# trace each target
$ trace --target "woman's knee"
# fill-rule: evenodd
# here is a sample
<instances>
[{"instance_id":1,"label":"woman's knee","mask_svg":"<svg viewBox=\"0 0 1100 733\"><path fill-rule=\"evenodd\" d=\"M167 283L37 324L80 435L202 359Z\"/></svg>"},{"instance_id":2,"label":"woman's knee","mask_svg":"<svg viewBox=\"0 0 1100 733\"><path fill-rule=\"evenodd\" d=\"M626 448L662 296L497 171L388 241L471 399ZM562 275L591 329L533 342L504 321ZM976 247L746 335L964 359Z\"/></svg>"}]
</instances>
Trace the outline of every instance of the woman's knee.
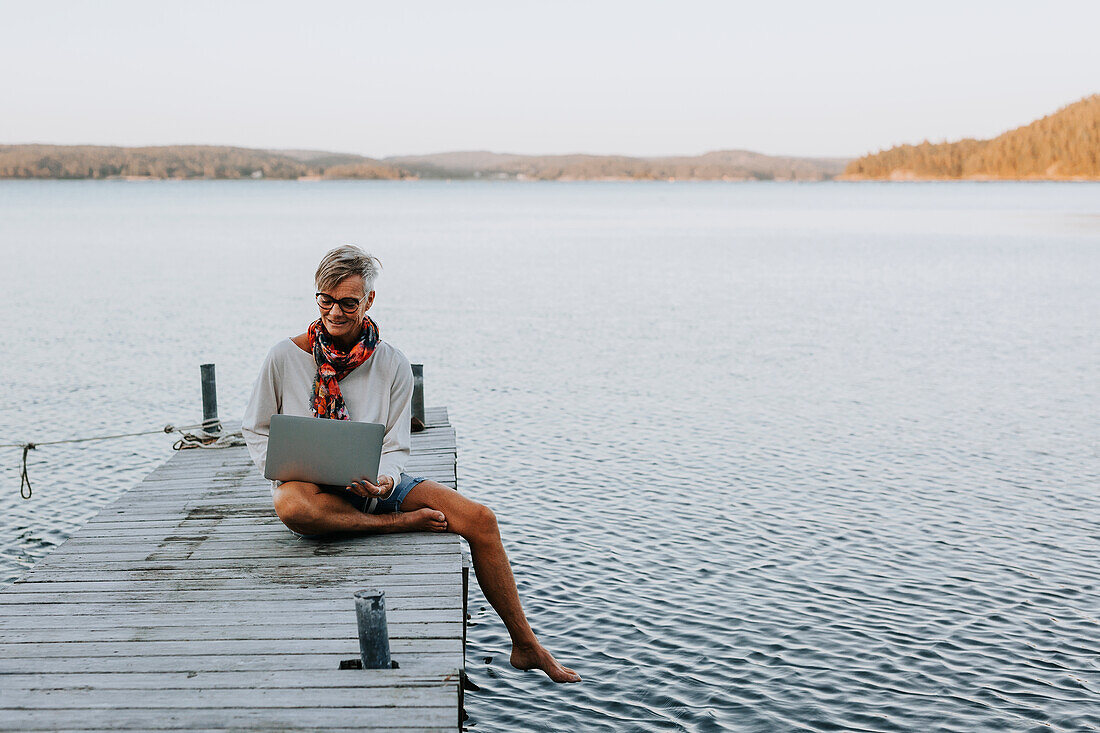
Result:
<instances>
[{"instance_id":1,"label":"woman's knee","mask_svg":"<svg viewBox=\"0 0 1100 733\"><path fill-rule=\"evenodd\" d=\"M468 540L499 539L497 519L493 511L486 506L470 499L444 486L427 480L414 487L401 507L402 511L414 511L423 507L443 512L447 518L448 530L464 537Z\"/></svg>"},{"instance_id":2,"label":"woman's knee","mask_svg":"<svg viewBox=\"0 0 1100 733\"><path fill-rule=\"evenodd\" d=\"M482 537L489 536L499 536L499 533L496 516L492 510L486 506L473 501L469 510L466 523L468 532L473 535Z\"/></svg>"},{"instance_id":3,"label":"woman's knee","mask_svg":"<svg viewBox=\"0 0 1100 733\"><path fill-rule=\"evenodd\" d=\"M316 518L316 511L309 499L303 486L288 486L284 484L277 489L274 498L274 508L279 518L288 528L301 532Z\"/></svg>"}]
</instances>

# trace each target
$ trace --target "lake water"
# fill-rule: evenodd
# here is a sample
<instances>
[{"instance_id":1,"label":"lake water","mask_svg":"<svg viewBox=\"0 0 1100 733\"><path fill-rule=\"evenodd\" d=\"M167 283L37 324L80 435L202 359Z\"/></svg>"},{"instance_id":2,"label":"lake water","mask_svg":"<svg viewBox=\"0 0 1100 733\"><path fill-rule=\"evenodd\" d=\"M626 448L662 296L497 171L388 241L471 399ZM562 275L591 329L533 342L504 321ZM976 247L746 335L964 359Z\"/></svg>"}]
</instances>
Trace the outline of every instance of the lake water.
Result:
<instances>
[{"instance_id":1,"label":"lake water","mask_svg":"<svg viewBox=\"0 0 1100 733\"><path fill-rule=\"evenodd\" d=\"M0 444L122 432L198 421L200 363L216 362L222 416L239 416L267 348L315 319L312 273L323 251L353 241L380 256L385 267L373 313L385 338L425 366L427 403L447 405L459 435L459 488L496 510L532 624L548 646L586 678L581 686L558 686L508 667L506 630L473 586L467 665L481 691L466 696L472 730L904 731L1097 730L1100 722L1100 184L598 184L295 182L22 182L0 181ZM0 448L0 576L8 583L171 453L164 435L43 448L31 453L32 500L19 499L19 450Z\"/></svg>"}]
</instances>

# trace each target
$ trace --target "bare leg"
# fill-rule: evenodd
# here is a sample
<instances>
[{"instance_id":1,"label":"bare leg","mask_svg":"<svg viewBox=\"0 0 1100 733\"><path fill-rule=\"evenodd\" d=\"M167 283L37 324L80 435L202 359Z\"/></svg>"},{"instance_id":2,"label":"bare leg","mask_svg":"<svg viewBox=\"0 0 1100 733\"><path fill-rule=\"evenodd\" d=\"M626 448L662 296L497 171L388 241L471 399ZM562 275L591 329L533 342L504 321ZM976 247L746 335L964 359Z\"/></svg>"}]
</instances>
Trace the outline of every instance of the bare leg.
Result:
<instances>
[{"instance_id":1,"label":"bare leg","mask_svg":"<svg viewBox=\"0 0 1100 733\"><path fill-rule=\"evenodd\" d=\"M402 512L433 510L442 511L446 519L447 530L465 538L469 543L476 577L487 599L500 616L509 632L513 645L510 661L513 666L522 669L540 669L556 682L579 682L581 678L574 671L563 666L538 641L524 614L508 558L503 547L495 516L491 510L436 482L424 480L411 490L401 505Z\"/></svg>"},{"instance_id":2,"label":"bare leg","mask_svg":"<svg viewBox=\"0 0 1100 733\"><path fill-rule=\"evenodd\" d=\"M415 512L386 514L365 514L340 497L324 492L315 484L307 482L285 482L276 489L274 500L276 512L287 527L301 534L324 534L340 532L360 532L383 533L413 531L445 531L446 522L442 512L429 509Z\"/></svg>"}]
</instances>

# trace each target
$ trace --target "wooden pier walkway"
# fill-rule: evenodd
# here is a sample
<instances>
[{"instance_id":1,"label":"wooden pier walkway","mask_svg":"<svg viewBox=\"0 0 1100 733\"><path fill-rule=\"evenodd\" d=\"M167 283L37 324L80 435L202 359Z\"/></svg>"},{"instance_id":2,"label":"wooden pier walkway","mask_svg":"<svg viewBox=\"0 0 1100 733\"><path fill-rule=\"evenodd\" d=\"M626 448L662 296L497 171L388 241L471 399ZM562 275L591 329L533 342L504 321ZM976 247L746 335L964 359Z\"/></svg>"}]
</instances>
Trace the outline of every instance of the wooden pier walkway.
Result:
<instances>
[{"instance_id":1,"label":"wooden pier walkway","mask_svg":"<svg viewBox=\"0 0 1100 733\"><path fill-rule=\"evenodd\" d=\"M0 592L0 730L52 730L455 730L459 724L462 671L464 667L465 596L462 551L456 535L423 533L370 536L321 541L299 539L283 527L273 513L268 482L259 475L243 448L181 451L105 509L14 584ZM353 591L367 587L385 590L394 670L339 669L341 660L358 660L359 650ZM426 410L427 429L412 436L412 458L406 471L455 487L455 435L444 407Z\"/></svg>"}]
</instances>

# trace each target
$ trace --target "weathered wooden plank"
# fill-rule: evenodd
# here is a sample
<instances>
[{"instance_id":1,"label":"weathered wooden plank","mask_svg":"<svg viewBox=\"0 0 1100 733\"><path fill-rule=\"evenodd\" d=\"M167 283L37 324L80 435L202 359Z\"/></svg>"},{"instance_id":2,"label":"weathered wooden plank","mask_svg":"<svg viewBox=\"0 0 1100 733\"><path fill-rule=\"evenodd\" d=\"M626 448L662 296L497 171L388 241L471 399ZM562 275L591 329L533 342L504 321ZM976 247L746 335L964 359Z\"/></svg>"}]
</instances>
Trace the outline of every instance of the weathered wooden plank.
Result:
<instances>
[{"instance_id":1,"label":"weathered wooden plank","mask_svg":"<svg viewBox=\"0 0 1100 733\"><path fill-rule=\"evenodd\" d=\"M20 592L50 595L71 592L120 592L137 594L154 593L172 600L190 598L193 592L218 592L235 594L240 598L260 598L265 593L273 591L297 604L303 601L302 595L327 603L347 597L369 583L369 579L352 582L338 582L326 586L310 585L289 585L282 587L270 584L260 584L233 579L209 580L201 578L185 582L148 580L135 587L134 583L127 581L79 582L53 582L21 581L12 587ZM383 588L389 598L403 598L428 596L446 598L449 602L460 595L450 583L424 584L416 580L405 584L386 583ZM5 603L5 595L0 593L0 604Z\"/></svg>"},{"instance_id":2,"label":"weathered wooden plank","mask_svg":"<svg viewBox=\"0 0 1100 733\"><path fill-rule=\"evenodd\" d=\"M448 572L454 563L454 549L442 546L435 553L411 547L389 553L360 557L347 553L333 555L303 551L281 554L232 545L223 548L206 548L202 550L138 547L135 552L121 551L114 555L108 552L73 553L62 556L41 567L34 580L39 581L62 572L83 573L100 571L104 573L182 570L192 568L206 570L241 568L239 575L252 577L262 569L286 569L293 572L296 567L316 567L319 572L340 571L340 578L350 581L379 569L394 574L420 574L431 571ZM4 588L0 594L17 591L17 584ZM332 577L322 577L316 583L326 584L332 581Z\"/></svg>"},{"instance_id":3,"label":"weathered wooden plank","mask_svg":"<svg viewBox=\"0 0 1100 733\"><path fill-rule=\"evenodd\" d=\"M193 469L197 467L209 468L213 477L222 476L246 466L252 465L247 452L242 449L208 451L184 450L173 454L171 460L154 469L149 475L154 477L171 473L179 469ZM425 446L446 447L453 450L456 443L456 429L449 425L439 425L411 435L410 446L414 454Z\"/></svg>"},{"instance_id":4,"label":"weathered wooden plank","mask_svg":"<svg viewBox=\"0 0 1100 733\"><path fill-rule=\"evenodd\" d=\"M292 730L298 733L361 733L365 730L394 733L454 733L454 724L441 726L423 727L418 725L410 727L399 727L372 725L367 729L362 725L357 725L353 727L315 727L295 725ZM124 725L117 727L59 727L52 729L53 733L113 733L117 731L144 731L143 727L133 727ZM189 727L189 733L226 733L225 727ZM75 713L75 718L79 718L79 713ZM0 730L4 730L1 724Z\"/></svg>"},{"instance_id":5,"label":"weathered wooden plank","mask_svg":"<svg viewBox=\"0 0 1100 733\"><path fill-rule=\"evenodd\" d=\"M257 483L246 483L230 480L213 482L197 471L193 476L178 474L171 477L142 483L139 494L120 497L106 505L113 506L129 500L140 500L152 497L177 497L185 494L204 497L237 494L258 498L269 499L271 494L271 486L269 482ZM432 479L432 474L450 475L456 467L453 458L447 454L440 453L437 458L430 454L409 462L405 472L408 476Z\"/></svg>"},{"instance_id":6,"label":"weathered wooden plank","mask_svg":"<svg viewBox=\"0 0 1100 733\"><path fill-rule=\"evenodd\" d=\"M65 608L55 610L55 615L64 613L80 620L72 625L82 630L129 628L227 626L264 626L270 623L262 619L273 618L281 625L338 627L342 624L354 625L354 610L350 605L345 609L334 609L324 605L319 610L306 613L291 605L289 610L255 604L251 612L219 607L214 609L195 607L189 612L181 612L176 609L138 613L116 612L91 615L74 613L78 604L64 604ZM395 624L448 623L461 623L461 615L452 608L413 608L392 603L386 610L391 629ZM58 627L45 624L28 608L25 615L0 616L0 636L17 633L23 630L53 629Z\"/></svg>"},{"instance_id":7,"label":"weathered wooden plank","mask_svg":"<svg viewBox=\"0 0 1100 733\"><path fill-rule=\"evenodd\" d=\"M62 554L97 550L114 542L131 545L129 551L139 551L137 545L171 548L186 546L200 547L233 545L265 551L282 552L297 550L317 553L349 551L370 554L403 551L407 548L429 548L430 552L442 551L453 552L458 539L446 532L427 532L384 534L352 534L330 535L321 542L308 542L290 532L278 520L268 521L243 522L215 527L181 527L166 523L156 523L146 529L139 523L103 530L94 535L82 536L54 550Z\"/></svg>"},{"instance_id":8,"label":"weathered wooden plank","mask_svg":"<svg viewBox=\"0 0 1100 733\"><path fill-rule=\"evenodd\" d=\"M172 496L162 496L154 492L143 495L132 495L104 507L104 511L110 512L127 511L149 515L156 513L166 514L174 513L181 508L187 511L202 509L209 511L233 512L250 508L259 511L271 512L267 502L261 506L254 497L242 496L235 492L228 496L205 496L195 493Z\"/></svg>"},{"instance_id":9,"label":"weathered wooden plank","mask_svg":"<svg viewBox=\"0 0 1100 733\"><path fill-rule=\"evenodd\" d=\"M115 513L99 515L82 527L75 536L85 536L85 533L95 533L112 528L143 527L152 528L159 526L177 527L194 531L204 531L218 527L230 528L244 526L277 526L285 530L271 505L266 500L262 507L258 504L252 507L233 512L213 511L203 508L189 508L183 513L162 513L158 516L147 513ZM359 537L367 537L386 536L385 533L362 533Z\"/></svg>"},{"instance_id":10,"label":"weathered wooden plank","mask_svg":"<svg viewBox=\"0 0 1100 733\"><path fill-rule=\"evenodd\" d=\"M189 479L206 479L213 487L235 482L250 486L268 485L266 479L252 468L252 464L246 455L240 455L232 462L213 466L207 461L189 463L174 459L152 472L143 483L147 489L165 482L178 482ZM453 431L448 431L447 435L442 434L414 439L411 446L413 452L406 465L415 465L421 462L453 462L455 457L454 448Z\"/></svg>"},{"instance_id":11,"label":"weathered wooden plank","mask_svg":"<svg viewBox=\"0 0 1100 733\"><path fill-rule=\"evenodd\" d=\"M240 473L236 475L228 475L212 477L206 467L201 464L153 474L143 481L141 487L142 493L156 493L191 486L201 486L203 491L215 491L237 486L254 492L260 489L270 490L270 483L257 473L253 475L250 463L246 464L241 463L230 467ZM442 439L424 443L412 447L419 452L408 460L404 472L412 477L417 474L411 469L420 468L446 470L456 465L452 446Z\"/></svg>"},{"instance_id":12,"label":"weathered wooden plank","mask_svg":"<svg viewBox=\"0 0 1100 733\"><path fill-rule=\"evenodd\" d=\"M276 518L265 514L257 517L233 517L220 520L196 520L174 521L169 519L151 520L124 520L115 525L89 524L77 532L67 544L78 546L86 541L96 539L145 542L153 540L160 542L191 541L202 535L209 541L228 539L244 542L270 544L274 542L301 543L303 538L293 534ZM416 544L436 542L457 544L458 538L445 532L411 532L407 533L387 534L370 533L334 535L324 538L324 544L331 546L341 542L353 540L364 544L367 549L384 538L386 542Z\"/></svg>"},{"instance_id":13,"label":"weathered wooden plank","mask_svg":"<svg viewBox=\"0 0 1100 733\"><path fill-rule=\"evenodd\" d=\"M97 515L84 525L82 529L96 528L105 529L140 525L153 528L159 525L169 527L185 524L189 526L201 527L205 522L213 526L256 525L266 525L282 524L273 509L265 513L245 516L231 516L223 517L213 520L190 519L171 516L167 516L158 520L149 518L133 519L114 517L101 518ZM374 535L380 537L386 535Z\"/></svg>"},{"instance_id":14,"label":"weathered wooden plank","mask_svg":"<svg viewBox=\"0 0 1100 733\"><path fill-rule=\"evenodd\" d=\"M247 478L213 482L197 472L193 475L184 473L168 476L141 484L135 491L140 492L127 496L121 496L111 502L108 506L137 497L146 497L193 488L197 496L227 491L233 488L239 489L241 493L258 497L270 497L272 489L271 482L263 479L257 474L248 476ZM413 472L406 470L407 474L424 478L434 478L435 474L446 476L453 474L456 465L442 458L431 460L425 457L425 464L419 464L421 469Z\"/></svg>"},{"instance_id":15,"label":"weathered wooden plank","mask_svg":"<svg viewBox=\"0 0 1100 733\"><path fill-rule=\"evenodd\" d=\"M354 592L369 587L384 590L387 598L400 599L427 599L434 603L430 608L440 608L454 599L453 584L442 579L438 582L422 582L415 577L403 576L404 584L374 582L370 579L357 582L346 582L328 588L339 591L338 595L318 595L318 603L341 603ZM165 598L161 602L182 602L189 598L192 591L219 591L238 594L241 599L254 599L265 591L272 591L274 586L237 579L219 581L193 581L194 589L182 589L170 583L147 581L142 585L146 593L162 593ZM44 603L54 594L66 592L127 592L133 590L133 582L90 581L69 583L61 582L25 583L23 587L29 594L40 594ZM283 600L275 599L270 603L292 603L296 606L309 601L299 598L302 592L292 593L288 592ZM297 586L288 586L287 590L307 591L314 590L304 583ZM2 608L6 609L11 603L4 603Z\"/></svg>"},{"instance_id":16,"label":"weathered wooden plank","mask_svg":"<svg viewBox=\"0 0 1100 733\"><path fill-rule=\"evenodd\" d=\"M305 557L351 557L357 560L375 560L379 558L400 558L401 562L423 562L439 555L448 556L453 554L454 548L448 545L409 545L389 547L366 558L352 554L353 550L337 548L330 553L325 545L317 544L313 547L300 544L282 548L260 546L244 543L146 543L130 546L116 545L113 552L109 540L101 543L91 543L51 554L37 564L43 567L84 563L96 563L108 559L117 562L159 561L177 559L210 560L217 559L230 560L234 559L247 560ZM362 567L370 567L366 562Z\"/></svg>"},{"instance_id":17,"label":"weathered wooden plank","mask_svg":"<svg viewBox=\"0 0 1100 733\"><path fill-rule=\"evenodd\" d=\"M235 562L243 567L257 566L267 562L288 566L323 560L351 572L360 569L367 571L380 566L395 568L399 565L433 566L453 562L454 548L445 546L420 548L409 546L369 556L356 556L347 552L335 553L313 552L307 547L280 553L266 548L254 548L228 543L220 547L200 547L194 549L188 546L173 547L139 546L113 553L94 548L95 551L62 554L41 566L41 570L52 569L72 570L101 568L106 570L168 568L172 564L190 567L205 567L220 563L231 568ZM6 587L3 592L11 591L12 587Z\"/></svg>"},{"instance_id":18,"label":"weathered wooden plank","mask_svg":"<svg viewBox=\"0 0 1100 733\"><path fill-rule=\"evenodd\" d=\"M121 518L113 522L84 525L65 545L69 548L111 541L152 543L170 545L174 543L228 542L233 541L248 545L274 547L289 547L298 544L316 546L316 543L302 542L303 538L293 533L273 513L256 516L240 516L217 519L175 521L162 518ZM331 534L323 538L325 546L336 547L349 544L361 546L363 552L385 551L388 547L404 545L423 545L432 543L457 544L458 538L449 532L417 531L392 533L372 532Z\"/></svg>"},{"instance_id":19,"label":"weathered wooden plank","mask_svg":"<svg viewBox=\"0 0 1100 733\"><path fill-rule=\"evenodd\" d=\"M368 728L362 725L351 727L328 727L320 728L304 726L296 726L291 729L300 733L360 733L366 729L383 733L453 733L456 729L452 724L447 726L431 727L423 727L419 726L407 727L376 726L372 725ZM146 730L145 728L123 725L118 727L106 728L62 728L50 729L55 733L114 733L118 730ZM226 729L222 728L188 728L189 733L224 733ZM79 717L78 710L73 717ZM0 730L5 730L1 723Z\"/></svg>"},{"instance_id":20,"label":"weathered wooden plank","mask_svg":"<svg viewBox=\"0 0 1100 733\"><path fill-rule=\"evenodd\" d=\"M117 601L127 607L158 603L208 603L196 599L205 598L207 593L218 592L222 597L235 595L241 603L250 603L259 598L274 596L267 604L282 603L300 607L304 604L319 604L324 605L342 604L358 590L372 586L385 591L391 606L442 608L462 597L448 582L423 583L412 580L405 585L385 584L368 580L326 587L329 593L314 592L315 588L303 585L287 586L286 591L268 584L251 583L237 579L218 582L194 581L193 585L203 584L195 588L180 588L174 584L149 581L136 591L128 582L33 583L29 581L21 587L27 591L25 597L38 596L41 604L94 607L92 596L101 593L133 593L130 601ZM82 603L67 601L50 604L52 600L64 597L68 593L80 593L88 599ZM11 606L27 604L2 601L0 611L5 614L12 612ZM81 609L73 607L71 613L81 613ZM218 603L229 603L234 601L223 600ZM97 607L102 612L103 604Z\"/></svg>"},{"instance_id":21,"label":"weathered wooden plank","mask_svg":"<svg viewBox=\"0 0 1100 733\"><path fill-rule=\"evenodd\" d=\"M346 581L348 568L331 563L315 567L303 566L264 567L259 566L252 569L212 568L200 572L203 581L225 581L225 587L263 587L272 584L310 586ZM171 580L189 583L197 576L189 570L161 570L151 569L97 571L93 569L81 570L45 569L34 575L35 582L73 582L96 583L125 582L129 583L158 580ZM460 564L457 570L451 570L453 562L432 567L401 567L392 573L383 567L371 568L369 574L363 573L357 584L362 584L366 578L381 585L450 584L454 581L448 576L452 572L460 572Z\"/></svg>"},{"instance_id":22,"label":"weathered wooden plank","mask_svg":"<svg viewBox=\"0 0 1100 733\"><path fill-rule=\"evenodd\" d=\"M296 545L316 547L322 544L326 547L338 548L352 541L362 545L363 554L367 554L396 545L425 545L433 543L448 544L457 549L459 541L455 535L444 532L425 532L388 534L334 535L327 537L320 544L293 534L280 522L257 522L250 526L246 523L221 526L180 526L165 522L146 527L141 523L134 523L129 526L106 529L87 527L66 543L71 547L80 547L98 540L100 544L111 541L149 544L154 541L159 544L206 542L217 543L237 542L244 546L285 546Z\"/></svg>"},{"instance_id":23,"label":"weathered wooden plank","mask_svg":"<svg viewBox=\"0 0 1100 733\"><path fill-rule=\"evenodd\" d=\"M102 529L88 527L56 551L62 554L72 554L115 546L124 551L138 552L141 546L156 548L235 546L270 551L310 551L320 555L329 552L358 552L364 555L401 551L411 547L431 547L431 552L442 551L453 552L458 545L458 537L447 532L413 532L389 534L334 534L315 540L294 535L278 520L235 523L218 526L175 526L166 522L151 523L149 527L137 522L124 526Z\"/></svg>"},{"instance_id":24,"label":"weathered wooden plank","mask_svg":"<svg viewBox=\"0 0 1100 733\"><path fill-rule=\"evenodd\" d=\"M148 517L152 515L170 516L179 513L205 513L211 515L227 516L238 515L243 512L253 512L259 515L271 515L273 511L270 499L263 502L251 497L237 495L220 497L161 498L154 496L131 498L125 502L108 505L100 512L104 516L134 515ZM424 478L429 478L443 485L453 488L452 474L439 477L430 474Z\"/></svg>"},{"instance_id":25,"label":"weathered wooden plank","mask_svg":"<svg viewBox=\"0 0 1100 733\"><path fill-rule=\"evenodd\" d=\"M39 579L71 574L87 575L90 571L101 577L111 578L116 573L140 573L180 571L213 571L238 575L252 575L258 572L282 571L295 572L305 569L318 573L361 570L372 574L403 574L444 573L461 569L460 558L456 559L451 552L423 556L392 554L357 557L352 555L274 556L255 558L238 558L214 556L209 558L189 557L114 561L94 558L87 561L71 558L65 562L55 562L42 566L35 576Z\"/></svg>"},{"instance_id":26,"label":"weathered wooden plank","mask_svg":"<svg viewBox=\"0 0 1100 733\"><path fill-rule=\"evenodd\" d=\"M69 627L8 630L0 630L0 643L22 644L43 642L140 641L270 640L292 639L301 640L358 640L358 633L354 612L348 611L341 620L330 619L324 625L317 622L285 623L281 615L272 614L272 622L260 623L254 619L235 621L211 619L211 625L194 624L190 626L160 626L155 617L138 623L117 623L111 628L94 629L83 624L78 628ZM408 623L400 621L392 614L388 614L388 629L391 639L446 639L461 635L461 620L457 618L450 622Z\"/></svg>"},{"instance_id":27,"label":"weathered wooden plank","mask_svg":"<svg viewBox=\"0 0 1100 733\"><path fill-rule=\"evenodd\" d=\"M358 650L335 654L273 654L236 656L214 655L172 655L137 657L130 656L110 657L87 657L80 659L78 665L64 657L42 657L0 658L0 691L9 673L57 674L77 671L89 673L131 673L140 674L155 672L277 671L337 670L342 660L358 658ZM437 675L444 669L460 667L463 662L462 657L453 652L439 653L422 652L412 656L393 654L403 671Z\"/></svg>"},{"instance_id":28,"label":"weathered wooden plank","mask_svg":"<svg viewBox=\"0 0 1100 733\"><path fill-rule=\"evenodd\" d=\"M306 689L315 687L369 689L379 687L434 687L441 684L440 678L402 669L382 670L332 670L260 671L171 672L135 674L129 673L99 673L71 672L48 674L27 674L13 673L5 677L5 689L66 689L95 687L112 690L222 689L245 688L253 689L294 688ZM450 674L458 674L460 670L455 669Z\"/></svg>"},{"instance_id":29,"label":"weathered wooden plank","mask_svg":"<svg viewBox=\"0 0 1100 733\"><path fill-rule=\"evenodd\" d=\"M190 727L185 729L190 733L223 733L227 730L292 730L299 733L360 733L365 730L396 733L453 733L457 729L453 723L448 726L422 726L400 727L376 725L349 727L318 727L296 726L289 728L274 729L262 728L216 728ZM87 727L58 727L47 729L53 733L115 733L115 731L149 731L148 727L138 724L121 723L111 728ZM81 718L80 711L70 711L75 723L79 723ZM0 730L23 730L6 727L0 724ZM168 730L180 730L180 728L171 728Z\"/></svg>"},{"instance_id":30,"label":"weathered wooden plank","mask_svg":"<svg viewBox=\"0 0 1100 733\"><path fill-rule=\"evenodd\" d=\"M147 502L157 498L212 498L228 496L248 497L269 505L272 489L270 483L251 484L229 481L212 484L206 481L203 476L197 475L192 478L178 477L168 480L149 482L142 485L139 493L121 497L107 504L108 508L129 503ZM405 473L412 477L435 480L437 475L452 476L456 467L450 460L437 460L419 460L410 464Z\"/></svg>"},{"instance_id":31,"label":"weathered wooden plank","mask_svg":"<svg viewBox=\"0 0 1100 733\"><path fill-rule=\"evenodd\" d=\"M5 616L0 624L0 638L5 638L24 630L64 628L64 618L45 619L50 616L75 619L69 626L85 629L128 627L149 627L227 625L263 625L262 619L271 619L283 624L339 626L354 618L354 609L319 603L303 610L300 604L277 605L245 602L238 604L229 602L215 611L205 611L202 605L161 603L128 604L116 610L97 603L97 613L80 613L82 604L42 604L42 613L35 615L33 605L28 603L22 615ZM387 607L391 624L408 623L461 621L461 612L441 603L411 603L404 599ZM36 624L36 618L44 618Z\"/></svg>"},{"instance_id":32,"label":"weathered wooden plank","mask_svg":"<svg viewBox=\"0 0 1100 733\"><path fill-rule=\"evenodd\" d=\"M73 660L84 657L163 656L236 656L263 655L275 652L287 655L332 654L346 653L353 657L358 655L358 641L317 639L283 639L274 644L271 640L226 640L191 642L150 641L90 642L40 642L26 645L16 642L0 641L0 657L11 659L22 657L40 658L56 656ZM391 639L391 650L396 655L401 652L418 652L461 653L461 639Z\"/></svg>"},{"instance_id":33,"label":"weathered wooden plank","mask_svg":"<svg viewBox=\"0 0 1100 733\"><path fill-rule=\"evenodd\" d=\"M170 460L151 471L148 475L154 481L164 477L171 477L190 472L206 471L212 479L217 480L236 477L262 479L261 474L252 472L252 464L246 451L235 449L229 449L214 455L207 453L198 454L190 451L182 451L172 455ZM432 451L454 453L455 439L455 430L452 426L428 429L427 431L413 435L410 445L413 455L423 451Z\"/></svg>"},{"instance_id":34,"label":"weathered wooden plank","mask_svg":"<svg viewBox=\"0 0 1100 733\"><path fill-rule=\"evenodd\" d=\"M243 473L247 466L240 466L243 475L214 477L199 467L187 468L151 477L140 485L142 495L182 489L191 486L202 492L213 491L222 491L235 486L242 490L258 495L266 491L270 495L271 483L257 473ZM410 467L447 472L455 466L454 453L442 447L425 446L423 452L419 454L406 465L405 473L411 476L416 476L417 472L408 470ZM116 500L128 498L120 495Z\"/></svg>"},{"instance_id":35,"label":"weathered wooden plank","mask_svg":"<svg viewBox=\"0 0 1100 733\"><path fill-rule=\"evenodd\" d=\"M402 551L409 547L431 548L429 552L443 551L452 552L458 547L457 538L447 532L399 533L394 535L334 534L321 538L304 538L290 532L279 522L256 522L250 527L246 524L216 527L175 526L159 523L146 529L139 524L102 530L79 537L59 550L63 553L78 553L108 546L113 542L123 550L138 551L142 545L153 548L204 547L220 546L227 549L232 546L268 551L284 552L296 550L314 552L319 555L328 552L338 553L350 545L363 555Z\"/></svg>"},{"instance_id":36,"label":"weathered wooden plank","mask_svg":"<svg viewBox=\"0 0 1100 733\"><path fill-rule=\"evenodd\" d=\"M394 727L455 726L457 697L453 706L429 707L376 708L358 712L352 707L251 708L191 709L84 709L56 712L48 717L43 710L14 710L5 712L2 723L9 730L36 731L51 731L77 724L88 727L121 728L148 730L183 730L196 728L290 730L296 728L298 723L307 721L310 727L330 728L356 722L364 727L385 726Z\"/></svg>"},{"instance_id":37,"label":"weathered wooden plank","mask_svg":"<svg viewBox=\"0 0 1100 733\"><path fill-rule=\"evenodd\" d=\"M113 541L170 546L181 543L194 544L238 543L244 546L283 548L302 546L316 547L320 544L336 549L351 544L362 552L385 552L389 548L404 546L428 546L432 544L456 545L458 538L446 532L427 532L336 534L325 537L323 543L302 542L302 538L292 533L276 518L267 516L258 518L237 518L216 524L181 523L168 521L130 521L116 526L104 527L86 527L81 535L66 543L65 549L88 547Z\"/></svg>"},{"instance_id":38,"label":"weathered wooden plank","mask_svg":"<svg viewBox=\"0 0 1100 733\"><path fill-rule=\"evenodd\" d=\"M16 698L10 710L114 709L137 710L151 708L192 710L197 708L218 709L244 707L262 707L273 709L301 707L301 689L289 686L285 688L262 688L142 690L137 696L129 689L108 689L44 688L34 689L16 688L11 691ZM336 708L363 708L365 713L374 709L413 706L429 707L442 706L437 686L372 687L368 695L358 688L311 688L310 695L312 705ZM370 675L368 671L358 670L359 675Z\"/></svg>"}]
</instances>

